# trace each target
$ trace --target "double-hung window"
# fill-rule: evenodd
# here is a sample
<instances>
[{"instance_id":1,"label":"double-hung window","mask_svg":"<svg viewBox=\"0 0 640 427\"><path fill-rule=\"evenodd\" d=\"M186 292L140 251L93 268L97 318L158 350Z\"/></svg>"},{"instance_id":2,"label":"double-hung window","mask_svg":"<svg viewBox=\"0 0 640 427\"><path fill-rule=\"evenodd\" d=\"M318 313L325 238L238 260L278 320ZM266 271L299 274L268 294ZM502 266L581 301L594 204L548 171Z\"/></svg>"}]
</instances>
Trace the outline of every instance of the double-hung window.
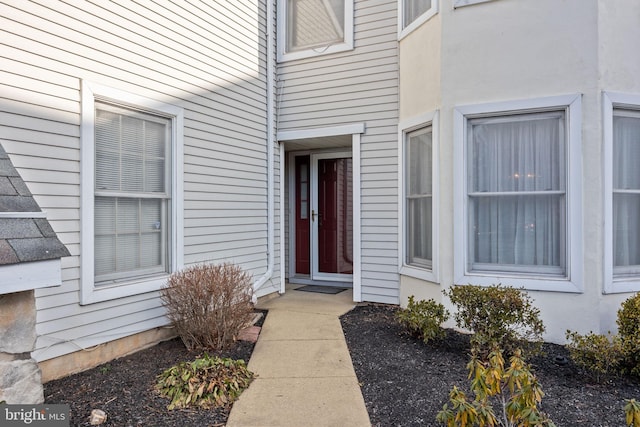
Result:
<instances>
[{"instance_id":1,"label":"double-hung window","mask_svg":"<svg viewBox=\"0 0 640 427\"><path fill-rule=\"evenodd\" d=\"M606 191L605 196L605 291L610 292L627 292L640 290L640 169L638 165L640 161L640 97L613 93L604 93L604 118L605 184Z\"/></svg>"},{"instance_id":2,"label":"double-hung window","mask_svg":"<svg viewBox=\"0 0 640 427\"><path fill-rule=\"evenodd\" d=\"M95 236L94 240L95 278L96 284L111 283L130 278L168 272L169 239L170 231L170 213L168 209L171 202L170 169L172 123L170 118L152 114L103 102L95 102L95 179L94 220Z\"/></svg>"},{"instance_id":3,"label":"double-hung window","mask_svg":"<svg viewBox=\"0 0 640 427\"><path fill-rule=\"evenodd\" d=\"M398 0L398 5L399 11L398 15L399 33L399 38L402 38L433 16L437 13L438 0Z\"/></svg>"},{"instance_id":4,"label":"double-hung window","mask_svg":"<svg viewBox=\"0 0 640 427\"><path fill-rule=\"evenodd\" d=\"M432 136L431 127L426 127L411 132L406 135L406 154L407 166L405 170L406 174L406 220L407 228L406 245L406 264L431 269L433 257L432 221L433 201L432 194L433 190L431 169L432 161Z\"/></svg>"},{"instance_id":5,"label":"double-hung window","mask_svg":"<svg viewBox=\"0 0 640 427\"><path fill-rule=\"evenodd\" d=\"M353 0L279 0L278 30L279 60L297 59L353 49Z\"/></svg>"},{"instance_id":6,"label":"double-hung window","mask_svg":"<svg viewBox=\"0 0 640 427\"><path fill-rule=\"evenodd\" d=\"M577 197L578 190L571 189L574 181L580 183L579 168L574 160L575 140L569 129L569 106L550 107L459 115L458 126L464 126L460 143L463 155L461 207L464 213L459 219L464 222L461 248L463 275L488 278L497 284L504 277L510 277L509 282L518 282L530 288L548 288L555 281L571 280L571 256L577 252L571 241L578 238L571 229L573 222L580 222L575 200L570 197ZM553 104L554 99L546 102Z\"/></svg>"},{"instance_id":7,"label":"double-hung window","mask_svg":"<svg viewBox=\"0 0 640 427\"><path fill-rule=\"evenodd\" d=\"M182 258L179 202L181 184L179 180L180 170L182 109L88 83L83 84L83 197L82 201L83 223L82 250L83 276L83 302L86 303L156 290L169 274L179 268Z\"/></svg>"},{"instance_id":8,"label":"double-hung window","mask_svg":"<svg viewBox=\"0 0 640 427\"><path fill-rule=\"evenodd\" d=\"M437 141L437 113L402 121L399 127L399 136L401 143L401 149L399 157L401 160L399 180L403 189L403 199L400 205L400 213L403 225L399 239L403 243L400 270L401 274L409 275L417 278L437 282L435 249L437 241L436 212L435 208L437 201L435 196L437 186L433 183L436 176Z\"/></svg>"}]
</instances>

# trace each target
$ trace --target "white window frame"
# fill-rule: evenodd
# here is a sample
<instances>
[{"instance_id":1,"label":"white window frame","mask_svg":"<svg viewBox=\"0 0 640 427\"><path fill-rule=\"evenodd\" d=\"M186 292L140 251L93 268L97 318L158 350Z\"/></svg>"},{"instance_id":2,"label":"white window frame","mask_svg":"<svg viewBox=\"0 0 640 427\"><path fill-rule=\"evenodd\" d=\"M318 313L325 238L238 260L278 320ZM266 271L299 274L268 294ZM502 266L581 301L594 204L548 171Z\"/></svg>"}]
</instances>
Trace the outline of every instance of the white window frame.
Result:
<instances>
[{"instance_id":1,"label":"white window frame","mask_svg":"<svg viewBox=\"0 0 640 427\"><path fill-rule=\"evenodd\" d=\"M439 240L439 152L439 111L433 111L401 121L398 127L398 178L400 194L398 206L399 230L398 240L399 254L399 270L400 274L435 283L439 283L439 258L438 254ZM432 253L432 264L430 269L407 264L406 260L407 256L406 234L407 232L406 209L406 189L407 185L405 176L406 168L406 136L411 132L429 126L431 127L432 137L432 237L433 244Z\"/></svg>"},{"instance_id":2,"label":"white window frame","mask_svg":"<svg viewBox=\"0 0 640 427\"><path fill-rule=\"evenodd\" d=\"M171 220L169 242L169 272L175 272L182 268L184 256L183 197L183 138L184 112L182 108L138 95L87 81L82 81L81 162L81 293L80 304L88 304L156 291L166 284L168 274L124 280L111 285L96 286L94 274L94 198L95 164L95 101L110 103L161 115L170 118L172 122L171 159L171 202L169 208Z\"/></svg>"},{"instance_id":3,"label":"white window frame","mask_svg":"<svg viewBox=\"0 0 640 427\"><path fill-rule=\"evenodd\" d=\"M325 47L308 49L290 52L286 51L287 46L288 22L287 17L288 15L287 0L278 0L277 7L277 43L278 49L277 56L279 62L308 58L352 50L354 47L354 0L345 0L345 7L344 14L345 18L344 27L344 41L341 43L332 44Z\"/></svg>"},{"instance_id":4,"label":"white window frame","mask_svg":"<svg viewBox=\"0 0 640 427\"><path fill-rule=\"evenodd\" d=\"M453 3L454 8L457 8L486 2L495 1L493 0L454 0Z\"/></svg>"},{"instance_id":5,"label":"white window frame","mask_svg":"<svg viewBox=\"0 0 640 427\"><path fill-rule=\"evenodd\" d=\"M603 100L603 148L604 194L604 294L634 292L640 291L640 274L636 276L624 276L616 277L614 273L613 256L613 175L614 168L613 161L613 110L619 108L640 111L640 95L611 92L604 92L602 96Z\"/></svg>"},{"instance_id":6,"label":"white window frame","mask_svg":"<svg viewBox=\"0 0 640 427\"><path fill-rule=\"evenodd\" d=\"M533 290L583 293L582 269L582 201L580 184L582 180L581 151L581 130L582 126L581 109L581 95L573 94L533 99L473 105L459 106L454 109L454 272L454 283L487 286L500 283L511 286ZM468 272L468 232L467 163L467 119L478 117L491 117L495 115L530 113L565 110L565 120L567 156L566 165L567 180L566 213L566 277L552 277L526 273L515 274L506 271L486 272Z\"/></svg>"},{"instance_id":7,"label":"white window frame","mask_svg":"<svg viewBox=\"0 0 640 427\"><path fill-rule=\"evenodd\" d=\"M416 29L429 20L438 13L439 0L432 0L432 4L430 8L424 13L417 18L411 23L405 27L404 22L404 10L405 0L398 0L398 39L401 40Z\"/></svg>"}]
</instances>

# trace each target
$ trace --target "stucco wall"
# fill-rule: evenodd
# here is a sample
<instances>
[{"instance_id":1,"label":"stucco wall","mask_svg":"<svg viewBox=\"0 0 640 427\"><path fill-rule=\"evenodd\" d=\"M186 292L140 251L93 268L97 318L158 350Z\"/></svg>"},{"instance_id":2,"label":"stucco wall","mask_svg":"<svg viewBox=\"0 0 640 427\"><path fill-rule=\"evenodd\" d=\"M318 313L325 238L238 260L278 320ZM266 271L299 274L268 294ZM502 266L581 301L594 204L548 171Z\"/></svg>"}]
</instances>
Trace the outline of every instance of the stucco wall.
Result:
<instances>
[{"instance_id":1,"label":"stucco wall","mask_svg":"<svg viewBox=\"0 0 640 427\"><path fill-rule=\"evenodd\" d=\"M571 180L579 180L581 189L582 245L579 265L571 265L572 271L581 273L584 291L580 293L531 291L547 327L547 340L563 343L565 330L604 332L615 329L615 316L620 303L631 294L603 295L603 220L602 107L601 90L611 90L632 93L640 93L640 59L634 46L640 35L636 20L640 14L640 5L632 1L564 0L500 0L457 9L442 4L439 16L401 41L401 119L439 108L440 112L439 237L438 248L441 284L432 284L405 277L401 278L403 304L411 293L422 298L441 297L440 291L454 283L454 227L462 227L454 221L454 128L453 113L456 106L529 99L580 93L582 100L581 152L582 174L569 176ZM425 51L440 52L439 60L421 55ZM416 62L407 66L407 58L414 57ZM442 68L434 71L431 67L439 62Z\"/></svg>"}]
</instances>

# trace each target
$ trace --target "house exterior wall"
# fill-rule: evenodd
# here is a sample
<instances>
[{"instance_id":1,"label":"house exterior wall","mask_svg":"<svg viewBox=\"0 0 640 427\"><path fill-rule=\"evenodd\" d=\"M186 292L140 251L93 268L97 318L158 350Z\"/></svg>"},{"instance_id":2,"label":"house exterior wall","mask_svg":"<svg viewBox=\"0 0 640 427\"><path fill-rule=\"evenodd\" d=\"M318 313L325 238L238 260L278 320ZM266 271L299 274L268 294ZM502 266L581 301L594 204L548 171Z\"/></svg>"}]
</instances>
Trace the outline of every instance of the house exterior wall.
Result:
<instances>
[{"instance_id":1,"label":"house exterior wall","mask_svg":"<svg viewBox=\"0 0 640 427\"><path fill-rule=\"evenodd\" d=\"M572 172L570 179L579 182L581 200L578 215L568 218L569 222L581 221L578 262L571 266L572 275L579 278L581 290L530 291L547 327L547 341L563 342L567 328L583 333L615 331L616 310L629 293L604 294L604 238L602 91L618 91L637 94L640 90L640 63L632 45L640 30L633 23L640 14L639 6L633 1L612 2L593 0L528 0L520 1L500 0L456 8L442 6L437 16L400 42L401 62L400 84L401 102L401 119L428 111L439 110L440 148L438 186L440 196L437 252L439 256L439 284L404 276L400 279L402 303L411 295L421 298L434 298L448 304L440 292L454 284L463 284L455 274L456 244L455 230L465 226L464 220L456 210L455 196L454 113L457 106L532 99L574 94L581 100L580 155L581 173ZM433 68L435 61L441 68L432 72L439 84L420 83L420 74ZM420 55L421 45L439 54L438 58ZM406 67L405 58L417 58L417 62ZM506 277L502 284L510 284Z\"/></svg>"},{"instance_id":2,"label":"house exterior wall","mask_svg":"<svg viewBox=\"0 0 640 427\"><path fill-rule=\"evenodd\" d=\"M388 0L372 2L359 0L354 3L354 49L344 52L282 62L278 66L278 132L364 123L365 131L361 136L361 224L362 300L398 304L397 241L397 144L398 89L397 18L397 0Z\"/></svg>"},{"instance_id":3,"label":"house exterior wall","mask_svg":"<svg viewBox=\"0 0 640 427\"><path fill-rule=\"evenodd\" d=\"M3 145L63 243L70 249L71 256L62 259L62 287L36 291L38 339L34 356L39 362L168 324L157 291L84 305L80 305L81 280L81 87L84 80L184 109L183 201L179 203L184 219L184 265L228 261L235 262L258 279L267 271L267 29L274 30L274 24L266 26L267 2L260 0L237 1L204 1L187 4L112 2L107 3L34 1L0 6L2 70L0 74L0 126ZM258 292L260 296L279 289L278 269Z\"/></svg>"}]
</instances>

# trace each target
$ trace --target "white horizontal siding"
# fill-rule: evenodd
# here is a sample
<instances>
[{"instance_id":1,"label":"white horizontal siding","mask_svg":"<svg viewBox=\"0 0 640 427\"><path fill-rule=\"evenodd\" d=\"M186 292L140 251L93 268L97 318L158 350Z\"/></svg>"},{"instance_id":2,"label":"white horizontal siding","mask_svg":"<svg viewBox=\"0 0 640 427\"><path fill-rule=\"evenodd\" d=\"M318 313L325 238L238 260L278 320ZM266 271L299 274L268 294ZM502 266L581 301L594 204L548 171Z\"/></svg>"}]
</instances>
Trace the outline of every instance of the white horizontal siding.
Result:
<instances>
[{"instance_id":1,"label":"white horizontal siding","mask_svg":"<svg viewBox=\"0 0 640 427\"><path fill-rule=\"evenodd\" d=\"M362 291L363 300L390 303L399 303L399 277L397 271L397 215L398 209L397 152L398 93L397 0L370 1L355 0L355 49L351 51L280 63L279 68L278 122L280 131L318 127L327 127L353 123L365 123L366 129L361 140ZM380 252L371 252L377 248L385 248Z\"/></svg>"},{"instance_id":2,"label":"white horizontal siding","mask_svg":"<svg viewBox=\"0 0 640 427\"><path fill-rule=\"evenodd\" d=\"M117 0L110 2L56 2L37 0L0 5L0 140L71 255L62 260L62 286L37 291L38 335L35 358L43 360L166 324L158 294L148 294L79 306L80 272L80 86L84 79L184 108L184 263L235 261L256 278L266 271L267 222L266 129L266 7L263 0L168 2L136 2Z\"/></svg>"}]
</instances>

